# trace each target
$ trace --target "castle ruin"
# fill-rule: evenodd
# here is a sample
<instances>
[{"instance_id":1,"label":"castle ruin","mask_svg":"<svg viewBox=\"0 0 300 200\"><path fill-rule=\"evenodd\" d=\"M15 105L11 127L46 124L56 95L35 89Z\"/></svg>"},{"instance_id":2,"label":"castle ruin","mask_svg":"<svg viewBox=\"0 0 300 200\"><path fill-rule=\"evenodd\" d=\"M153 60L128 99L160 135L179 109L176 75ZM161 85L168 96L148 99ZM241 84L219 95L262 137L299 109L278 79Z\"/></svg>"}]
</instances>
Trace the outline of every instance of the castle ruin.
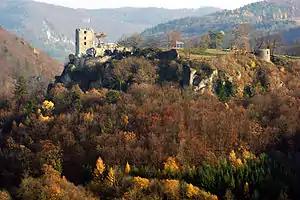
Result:
<instances>
[{"instance_id":1,"label":"castle ruin","mask_svg":"<svg viewBox=\"0 0 300 200\"><path fill-rule=\"evenodd\" d=\"M255 55L262 60L267 62L271 62L271 54L270 49L258 49L255 51Z\"/></svg>"},{"instance_id":2,"label":"castle ruin","mask_svg":"<svg viewBox=\"0 0 300 200\"><path fill-rule=\"evenodd\" d=\"M75 55L78 57L92 56L93 57L103 57L105 53L105 51L112 51L112 52L116 50L120 52L124 52L132 51L132 49L123 47L117 44L111 43L101 43L99 39L103 37L101 36L107 36L104 34L97 34L93 29L89 28L77 28L75 34L75 46L76 50ZM98 39L98 42L96 42L96 39Z\"/></svg>"},{"instance_id":3,"label":"castle ruin","mask_svg":"<svg viewBox=\"0 0 300 200\"><path fill-rule=\"evenodd\" d=\"M87 50L94 47L95 45L95 33L92 29L88 28L82 29L77 27L75 37L75 42L76 50L75 54L77 57L81 57L86 54Z\"/></svg>"}]
</instances>

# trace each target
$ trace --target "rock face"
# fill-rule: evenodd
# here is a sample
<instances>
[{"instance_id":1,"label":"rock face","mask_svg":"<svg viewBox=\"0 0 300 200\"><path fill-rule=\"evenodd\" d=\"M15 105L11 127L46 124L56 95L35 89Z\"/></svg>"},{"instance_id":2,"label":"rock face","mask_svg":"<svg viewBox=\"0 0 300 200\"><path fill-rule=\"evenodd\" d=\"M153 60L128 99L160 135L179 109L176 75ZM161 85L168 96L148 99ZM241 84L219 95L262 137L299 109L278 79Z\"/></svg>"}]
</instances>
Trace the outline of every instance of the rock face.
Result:
<instances>
[{"instance_id":1,"label":"rock face","mask_svg":"<svg viewBox=\"0 0 300 200\"><path fill-rule=\"evenodd\" d=\"M163 59L174 60L179 59L179 55L176 49L170 49L172 50L161 52L159 52L157 56L158 59Z\"/></svg>"},{"instance_id":2,"label":"rock face","mask_svg":"<svg viewBox=\"0 0 300 200\"><path fill-rule=\"evenodd\" d=\"M265 74L259 72L259 66L267 64L260 60L256 60L254 56L249 57L243 56L244 61L240 64L238 60L232 60L232 58L223 58L215 62L205 61L186 61L182 59L178 59L178 52L175 50L163 51L151 49L137 49L131 52L123 52L106 50L104 57L85 57L79 58L73 55L69 55L69 62L65 67L63 72L60 76L56 77L56 83L62 83L68 87L73 85L78 84L82 90L88 90L94 88L109 88L113 89L126 88L137 79L133 78L132 71L132 68L128 66L147 66L148 68L143 68L138 79L144 81L146 76L152 76L153 71L148 69L155 69L154 76L158 77L156 80L160 82L175 82L180 83L183 87L187 86L196 92L205 92L213 93L226 99L233 95L242 96L249 85L257 84L256 78L256 74ZM273 84L280 85L280 80ZM133 70L137 71L138 67Z\"/></svg>"},{"instance_id":3,"label":"rock face","mask_svg":"<svg viewBox=\"0 0 300 200\"><path fill-rule=\"evenodd\" d=\"M79 84L82 90L87 90L93 87L105 87L109 85L112 78L111 76L112 64L114 61L121 60L128 57L143 57L150 60L158 59L162 61L173 61L178 59L179 57L177 50L162 51L153 49L137 49L133 51L118 51L116 48L113 52L111 49L104 49L104 56L94 57L85 56L80 58L74 55L73 54L69 55L69 62L65 66L63 71L61 75L56 77L56 83L62 83L67 86L69 86L75 83Z\"/></svg>"},{"instance_id":4,"label":"rock face","mask_svg":"<svg viewBox=\"0 0 300 200\"><path fill-rule=\"evenodd\" d=\"M214 70L209 76L199 80L201 81L197 83L198 82L195 83L195 79L197 78L197 76L196 74L195 76L196 72L193 77L193 85L194 91L199 91L206 88L212 88L213 86L214 81L218 78L218 70ZM195 84L195 85L194 86L194 82Z\"/></svg>"},{"instance_id":5,"label":"rock face","mask_svg":"<svg viewBox=\"0 0 300 200\"><path fill-rule=\"evenodd\" d=\"M107 56L94 58L89 57L83 58L78 58L74 55L70 55L69 62L60 76L56 77L56 83L62 83L66 86L71 86L78 84L82 90L86 90L94 88L105 88L126 91L134 84L170 83L184 87L188 87L197 93L204 93L210 95L215 95L223 101L228 101L231 97L236 98L250 97L268 90L287 90L290 83L285 78L285 74L289 73L284 67L286 62L279 57L277 62L269 63L257 58L253 55L230 56L221 56L217 58L207 58L191 60L178 59L177 52L173 50L163 52L159 50L147 49L137 50L127 53L106 51ZM299 81L293 79L293 84L297 84ZM293 61L289 61L290 65L297 63Z\"/></svg>"}]
</instances>

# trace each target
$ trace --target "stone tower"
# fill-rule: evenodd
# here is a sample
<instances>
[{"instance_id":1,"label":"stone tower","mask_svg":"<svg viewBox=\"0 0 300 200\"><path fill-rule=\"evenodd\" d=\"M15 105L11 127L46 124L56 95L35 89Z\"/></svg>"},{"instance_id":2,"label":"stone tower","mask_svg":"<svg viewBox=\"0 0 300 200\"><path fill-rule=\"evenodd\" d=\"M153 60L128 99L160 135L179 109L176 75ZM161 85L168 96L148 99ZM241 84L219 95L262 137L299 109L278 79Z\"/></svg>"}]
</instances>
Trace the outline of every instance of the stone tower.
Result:
<instances>
[{"instance_id":1,"label":"stone tower","mask_svg":"<svg viewBox=\"0 0 300 200\"><path fill-rule=\"evenodd\" d=\"M267 62L271 62L271 60L270 49L258 49L255 51L255 55L259 58Z\"/></svg>"},{"instance_id":2,"label":"stone tower","mask_svg":"<svg viewBox=\"0 0 300 200\"><path fill-rule=\"evenodd\" d=\"M79 57L80 57L83 55L85 55L87 50L95 46L95 34L93 30L88 28L82 29L78 28L76 29L75 38L75 43L76 51L75 55Z\"/></svg>"}]
</instances>

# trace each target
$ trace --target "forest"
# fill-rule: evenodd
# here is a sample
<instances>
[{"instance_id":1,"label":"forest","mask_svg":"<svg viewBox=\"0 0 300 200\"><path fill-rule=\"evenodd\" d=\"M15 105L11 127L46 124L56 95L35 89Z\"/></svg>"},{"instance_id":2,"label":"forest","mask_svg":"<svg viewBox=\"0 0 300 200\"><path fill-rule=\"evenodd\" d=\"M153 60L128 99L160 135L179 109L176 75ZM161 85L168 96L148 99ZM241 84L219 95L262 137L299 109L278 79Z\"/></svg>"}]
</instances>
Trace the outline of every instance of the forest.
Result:
<instances>
[{"instance_id":1,"label":"forest","mask_svg":"<svg viewBox=\"0 0 300 200\"><path fill-rule=\"evenodd\" d=\"M190 65L213 67L230 72L234 76L231 85L228 81L215 83L215 90L207 89L198 93L187 87L182 87L178 78L183 64L165 63L163 68L154 62L141 58L127 58L114 62L112 79L121 84L127 87L81 89L77 84L66 86L61 83L56 83L46 91L41 87L29 88L24 78L19 77L11 98L2 94L0 102L0 199L40 200L91 199L203 199L211 200L220 199L281 199L299 199L300 169L299 145L300 123L300 85L299 80L300 62L296 60L273 60L274 64L266 63L248 55L242 56L227 55L210 61L204 59ZM174 74L163 71L171 68ZM241 78L235 74L241 70ZM172 77L162 79L164 75Z\"/></svg>"},{"instance_id":2,"label":"forest","mask_svg":"<svg viewBox=\"0 0 300 200\"><path fill-rule=\"evenodd\" d=\"M186 17L169 21L144 30L141 34L145 37L154 37L162 39L164 33L173 30L181 31L183 37L186 38L202 35L211 30L216 31L222 31L227 32L244 23L248 23L252 25L254 32L261 32L265 35L272 34L281 34L284 32L289 32L289 30L298 26L299 6L296 1L282 1L278 2L266 1L258 1L233 10L222 10L203 16L194 16ZM292 39L290 37L283 38L286 40Z\"/></svg>"}]
</instances>

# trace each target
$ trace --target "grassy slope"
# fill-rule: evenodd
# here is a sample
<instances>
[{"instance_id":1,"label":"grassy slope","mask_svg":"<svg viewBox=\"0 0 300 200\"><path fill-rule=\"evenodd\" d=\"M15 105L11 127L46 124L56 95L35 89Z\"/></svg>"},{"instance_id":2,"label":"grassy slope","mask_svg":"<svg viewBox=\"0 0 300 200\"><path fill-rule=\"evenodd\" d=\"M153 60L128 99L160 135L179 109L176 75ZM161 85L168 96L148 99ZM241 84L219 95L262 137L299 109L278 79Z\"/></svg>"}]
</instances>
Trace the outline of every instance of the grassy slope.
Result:
<instances>
[{"instance_id":1,"label":"grassy slope","mask_svg":"<svg viewBox=\"0 0 300 200\"><path fill-rule=\"evenodd\" d=\"M5 30L0 27L0 64L1 68L0 79L0 93L6 93L10 94L12 90L17 77L19 76L23 76L28 79L33 76L39 76L41 79L41 81L47 83L55 77L53 76L60 74L63 68L58 62L52 59L44 53L38 49L34 49L29 43Z\"/></svg>"}]
</instances>

